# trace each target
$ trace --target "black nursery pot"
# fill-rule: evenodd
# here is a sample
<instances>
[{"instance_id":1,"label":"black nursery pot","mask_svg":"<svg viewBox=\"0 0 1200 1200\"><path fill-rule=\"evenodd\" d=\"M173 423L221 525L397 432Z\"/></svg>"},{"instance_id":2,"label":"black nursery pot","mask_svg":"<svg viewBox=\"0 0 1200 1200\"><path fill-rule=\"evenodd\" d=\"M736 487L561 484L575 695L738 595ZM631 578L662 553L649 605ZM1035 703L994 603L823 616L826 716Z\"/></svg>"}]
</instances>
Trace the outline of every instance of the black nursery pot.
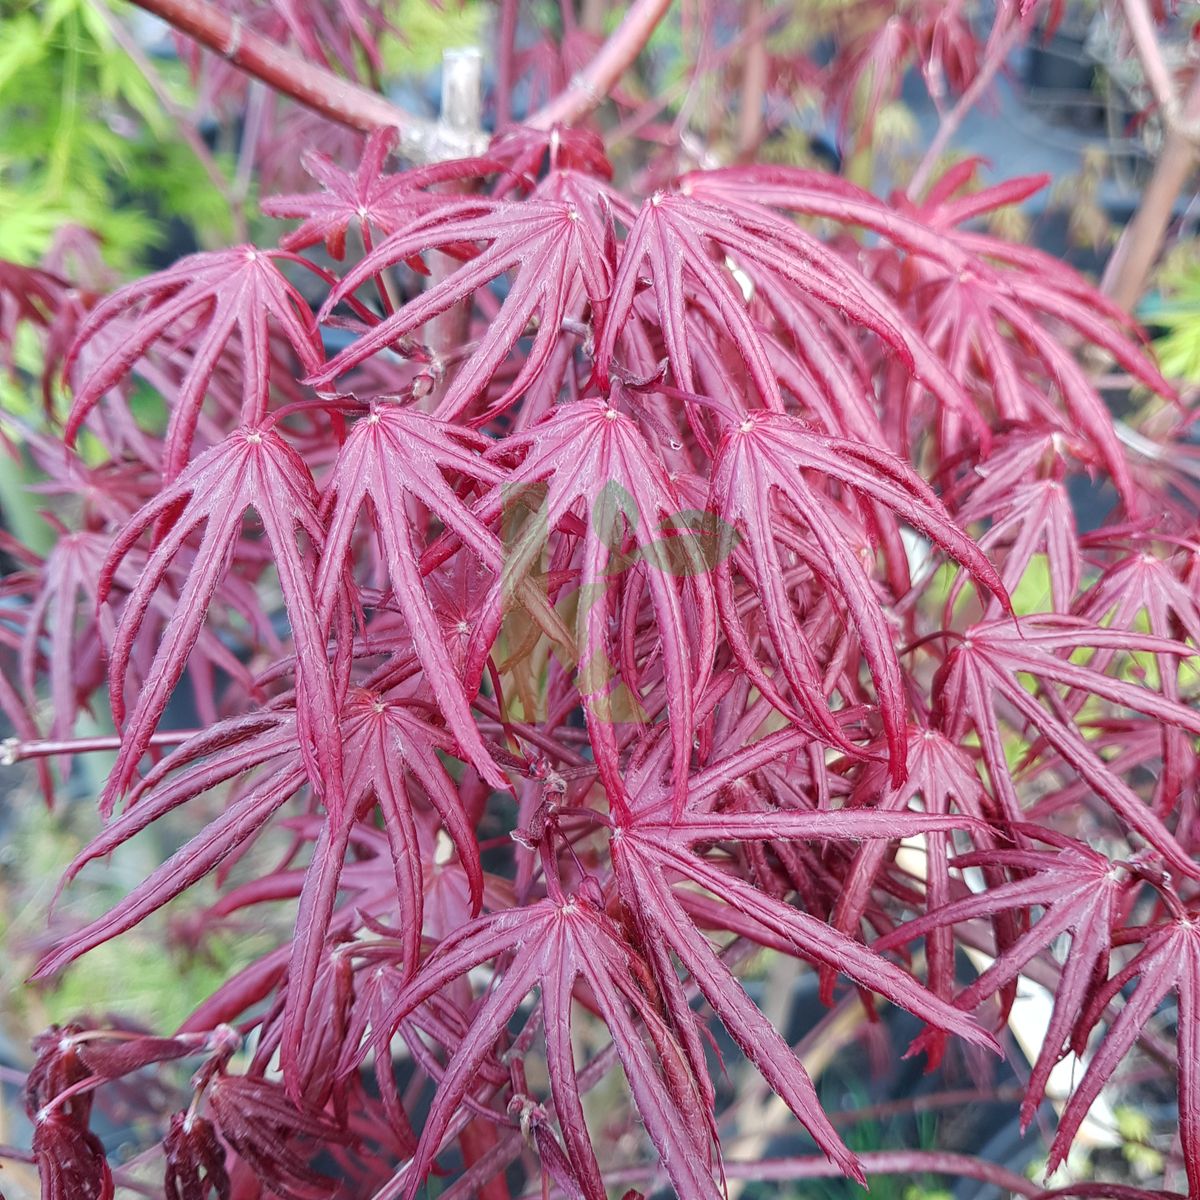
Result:
<instances>
[{"instance_id":1,"label":"black nursery pot","mask_svg":"<svg viewBox=\"0 0 1200 1200\"><path fill-rule=\"evenodd\" d=\"M1025 77L1028 88L1056 92L1089 92L1094 89L1096 65L1086 53L1083 35L1059 30L1048 39L1034 38L1028 48Z\"/></svg>"}]
</instances>

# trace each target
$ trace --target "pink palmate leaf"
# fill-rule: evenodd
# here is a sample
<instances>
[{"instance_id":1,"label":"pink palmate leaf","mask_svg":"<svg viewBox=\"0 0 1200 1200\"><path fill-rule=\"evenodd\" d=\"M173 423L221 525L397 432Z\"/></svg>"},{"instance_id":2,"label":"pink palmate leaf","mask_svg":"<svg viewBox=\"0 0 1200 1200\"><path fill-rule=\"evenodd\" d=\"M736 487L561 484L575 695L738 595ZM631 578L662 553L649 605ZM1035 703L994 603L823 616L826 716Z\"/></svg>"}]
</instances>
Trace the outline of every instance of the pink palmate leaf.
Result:
<instances>
[{"instance_id":1,"label":"pink palmate leaf","mask_svg":"<svg viewBox=\"0 0 1200 1200\"><path fill-rule=\"evenodd\" d=\"M85 376L78 383L65 437L71 442L96 404L154 348L166 358L182 358L185 363L182 380L167 398L172 413L161 456L165 478L173 479L187 462L206 391L224 356L240 358L242 379L241 420L249 426L257 426L267 417L271 379L270 324L280 329L305 372L316 372L323 359L320 338L308 304L275 264L287 254L245 246L187 256L166 270L125 287L97 305L80 328L64 369L68 376L90 341L111 325L119 324L120 336L99 362L89 363Z\"/></svg>"},{"instance_id":2,"label":"pink palmate leaf","mask_svg":"<svg viewBox=\"0 0 1200 1200\"><path fill-rule=\"evenodd\" d=\"M64 316L69 321L78 303L73 290L67 282L52 272L0 259L0 361L11 373L17 370L15 355L19 328L24 325L31 325L45 336L48 342L55 340L55 332L63 323ZM48 365L56 357L47 352Z\"/></svg>"},{"instance_id":3,"label":"pink palmate leaf","mask_svg":"<svg viewBox=\"0 0 1200 1200\"><path fill-rule=\"evenodd\" d=\"M391 870L383 880L383 894L393 899L403 923L398 961L407 973L415 967L422 936L425 875L413 809L416 794L428 803L446 828L467 877L471 907L478 911L483 884L476 843L456 789L437 753L447 748L448 739L407 704L356 688L347 698L337 733L346 764L343 807L329 812L315 833L312 858L300 884L279 873L252 885L253 899L295 897L298 903L280 1048L288 1086L300 1088L312 1071L304 1051L316 1038L311 1023L321 1015L309 1001L333 923L335 900L356 827L377 804L381 813ZM86 863L119 847L154 821L225 781L258 770L220 815L111 910L60 942L38 966L37 977L47 977L90 949L128 929L190 887L267 828L274 815L307 781L294 715L286 711L225 723L185 744L152 772L128 809L115 820L69 865L63 882L75 876ZM228 909L235 907L235 893L227 894Z\"/></svg>"},{"instance_id":4,"label":"pink palmate leaf","mask_svg":"<svg viewBox=\"0 0 1200 1200\"><path fill-rule=\"evenodd\" d=\"M834 813L779 810L771 813L717 814L707 818L686 818L671 825L639 824L623 832L616 849L618 879L627 854L629 868L651 887L651 908L646 914L669 944L674 935L657 906L660 900L674 911L679 903L669 885L672 877L691 880L765 932L783 939L798 956L841 972L934 1025L975 1043L995 1047L989 1035L892 963L819 920L763 892L688 847L720 838L735 840L785 840L846 837L885 838L980 826L970 817L840 810ZM625 903L637 914L643 909L638 888L631 886L621 892Z\"/></svg>"},{"instance_id":5,"label":"pink palmate leaf","mask_svg":"<svg viewBox=\"0 0 1200 1200\"><path fill-rule=\"evenodd\" d=\"M765 406L779 412L783 407L779 379L771 361L761 315L747 302L746 286L735 271L762 285L766 307L784 315L794 302L793 295L817 301L878 335L905 365L926 382L949 407L960 406L958 387L893 302L857 269L796 225L701 198L685 186L683 193L658 192L643 205L623 245L596 349L597 377L605 386L617 351L638 328L644 308L638 303L645 277L651 279L658 325L677 386L689 392L699 391L693 367L694 353L715 335L727 337ZM724 263L708 251L711 245L727 258ZM734 394L728 401L742 407Z\"/></svg>"},{"instance_id":6,"label":"pink palmate leaf","mask_svg":"<svg viewBox=\"0 0 1200 1200\"><path fill-rule=\"evenodd\" d=\"M973 27L974 12L968 4L946 4L935 2L922 5L914 33L918 51L918 63L928 91L936 104L944 104L951 94L960 94L976 79L987 50L980 42ZM1002 6L998 10L991 35L992 39L1006 27L1002 17L1006 9Z\"/></svg>"},{"instance_id":7,"label":"pink palmate leaf","mask_svg":"<svg viewBox=\"0 0 1200 1200\"><path fill-rule=\"evenodd\" d=\"M1036 906L1044 910L1042 917L1007 948L976 980L958 994L954 1002L967 1012L1014 982L1035 956L1049 950L1063 933L1070 935L1071 949L1065 960L1044 1042L1032 1069L1021 1109L1022 1126L1029 1126L1044 1095L1051 1071L1065 1052L1087 1003L1107 977L1113 930L1130 895L1131 876L1128 869L1083 845L1033 826L1022 829L1028 839L1049 844L1048 850L997 850L957 856L950 865L957 869L980 867L1007 869L1022 876L990 887L980 894L940 906L877 942L884 949L922 935L927 939L957 922L1004 913L1026 911ZM1011 1005L1011 995L1001 1004L1001 1020L1006 1019Z\"/></svg>"},{"instance_id":8,"label":"pink palmate leaf","mask_svg":"<svg viewBox=\"0 0 1200 1200\"><path fill-rule=\"evenodd\" d=\"M902 836L905 829L930 831L972 824L971 818L856 812L778 812L687 817L668 826L645 822L623 829L613 843L614 866L621 897L646 945L664 947L669 953L651 958L660 988L671 989L671 953L680 960L742 1050L824 1150L848 1174L861 1179L859 1166L820 1108L811 1080L792 1050L755 1005L696 925L671 882L677 878L701 887L729 911L740 931L753 938L757 930L770 943L786 945L795 955L844 973L925 1019L976 1044L995 1045L974 1022L965 1022L950 1004L932 994L901 969L817 919L770 896L692 850L692 846L722 838L736 840Z\"/></svg>"},{"instance_id":9,"label":"pink palmate leaf","mask_svg":"<svg viewBox=\"0 0 1200 1200\"><path fill-rule=\"evenodd\" d=\"M621 719L611 696L617 684L635 690L637 709L642 707L631 672L617 676L618 649L609 635L620 589L632 586L631 574L638 571L650 596L663 680L661 709L672 734L675 806L682 806L693 739L695 696L705 687L715 646L716 620L704 546L679 516L684 507L668 473L631 418L604 401L589 399L563 406L529 431L506 439L503 452L521 457L484 512L503 511L527 493L537 493L536 516L506 537L503 588L509 603L521 600L521 589L551 536L561 537L564 530L579 534L576 654L579 665L578 689L584 701L597 762L606 785L619 796L621 790L615 722Z\"/></svg>"},{"instance_id":10,"label":"pink palmate leaf","mask_svg":"<svg viewBox=\"0 0 1200 1200\"><path fill-rule=\"evenodd\" d=\"M267 215L283 219L302 219L302 224L279 241L284 251L304 250L320 242L337 261L344 257L348 230L355 225L368 253L373 249L373 230L389 236L414 217L458 201L452 192L429 190L434 185L477 178L495 165L484 161L460 160L389 174L383 169L397 142L397 130L379 130L369 135L359 166L354 172L344 171L324 154L310 149L301 156L304 168L321 186L321 192L269 197L260 206Z\"/></svg>"},{"instance_id":11,"label":"pink palmate leaf","mask_svg":"<svg viewBox=\"0 0 1200 1200\"><path fill-rule=\"evenodd\" d=\"M81 1063L96 1076L108 1079L117 1079L150 1065L172 1061L198 1053L205 1048L203 1040L197 1037L169 1038L125 1033L121 1031L89 1031L77 1036L78 1045L77 1052Z\"/></svg>"},{"instance_id":12,"label":"pink palmate leaf","mask_svg":"<svg viewBox=\"0 0 1200 1200\"><path fill-rule=\"evenodd\" d=\"M994 807L968 754L936 731L912 725L908 732L907 778L899 787L889 784L881 764L868 763L852 793L851 804L870 804L869 812L884 820L887 813L899 816L917 799L926 813L950 815L954 810L982 823L972 833L977 842L992 845L996 839L984 822L995 818ZM890 847L883 841L870 841L858 848L853 861L839 881L841 889L830 923L850 936L859 933ZM952 897L950 871L953 842L947 834L931 834L925 838L925 899L929 912L942 912ZM955 976L955 949L951 929L938 926L926 938L927 976L930 988L943 999L951 1000ZM924 1042L934 1062L942 1047L945 1038L928 1030ZM996 934L1002 945L1014 937L1014 928L999 921ZM825 971L822 981L826 1001L832 1000L833 971ZM985 869L989 882L1002 882L999 872Z\"/></svg>"},{"instance_id":13,"label":"pink palmate leaf","mask_svg":"<svg viewBox=\"0 0 1200 1200\"><path fill-rule=\"evenodd\" d=\"M201 748L184 747L185 758L212 749L218 753L211 759L201 759L147 794L112 821L68 866L63 883L69 881L86 863L111 852L154 821L212 787L254 768L268 766L270 770L230 801L219 816L137 886L114 908L63 940L39 964L34 977L48 977L90 949L105 942L137 924L220 865L231 853L262 832L272 815L307 782L307 773L297 747L297 729L293 713L264 729L261 722L246 729L244 737L236 740L219 726L217 737L200 735Z\"/></svg>"},{"instance_id":14,"label":"pink palmate leaf","mask_svg":"<svg viewBox=\"0 0 1200 1200\"><path fill-rule=\"evenodd\" d=\"M1035 561L1045 561L1049 575L1050 601L1054 612L1069 612L1077 594L1082 567L1073 509L1065 482L1055 477L1024 482L1006 492L1002 498L994 496L992 488L979 488L954 514L965 527L977 520L988 520L988 527L979 539L979 546L998 566L1006 590L1013 594ZM962 590L962 579L957 579L947 600L948 613ZM999 616L993 603L986 615Z\"/></svg>"},{"instance_id":15,"label":"pink palmate leaf","mask_svg":"<svg viewBox=\"0 0 1200 1200\"><path fill-rule=\"evenodd\" d=\"M409 793L410 778L417 781L446 828L468 877L473 911L480 909L483 882L476 841L455 787L436 753L448 741L407 707L371 693L355 691L346 702L341 730L346 762L346 805L342 813L331 813L320 831L299 897L281 1045L282 1061L290 1091L297 1090L305 1044L315 1037L311 1019L321 1017L309 1004L333 917L337 892L355 821L370 806L379 805L391 854L394 884L403 921L401 966L407 974L415 969L421 941L424 897L423 851L417 836Z\"/></svg>"},{"instance_id":16,"label":"pink palmate leaf","mask_svg":"<svg viewBox=\"0 0 1200 1200\"><path fill-rule=\"evenodd\" d=\"M499 579L502 558L500 543L456 493L455 486L472 480L498 484L504 475L479 454L487 443L481 436L397 403L378 403L353 428L337 458L325 491L329 530L315 588L321 628L328 632L344 587L353 534L360 512L368 503L394 597L411 635L413 648L441 710L464 755L494 787L507 787L505 779L489 756L471 716L470 705L500 619L499 604L492 605L479 629L470 631L472 649L462 675L457 668L422 577L421 556L425 546L412 522L419 503Z\"/></svg>"},{"instance_id":17,"label":"pink palmate leaf","mask_svg":"<svg viewBox=\"0 0 1200 1200\"><path fill-rule=\"evenodd\" d=\"M570 1030L575 982L582 979L610 1032L642 1120L672 1182L682 1194L713 1200L722 1195L713 1177L705 1122L696 1123L698 1100L675 1038L635 980L646 970L609 920L581 897L559 901L544 900L532 906L480 918L441 944L395 1001L386 1024L374 1031L375 1039L386 1038L402 1018L477 965L504 955L505 967L473 1015L469 1030L452 1053L429 1111L402 1195L411 1200L429 1170L460 1107L475 1085L479 1069L529 992L537 986L545 1031L551 1088L567 1155L588 1200L600 1200L606 1194L584 1119ZM655 1053L647 1049L639 1024L650 1034Z\"/></svg>"},{"instance_id":18,"label":"pink palmate leaf","mask_svg":"<svg viewBox=\"0 0 1200 1200\"><path fill-rule=\"evenodd\" d=\"M747 636L734 599L734 566L744 561L783 677L804 712L833 743L849 749L828 706L822 676L804 629L788 597L784 552L792 551L844 602L875 684L895 783L904 778L906 707L892 629L856 548L851 544L822 483L837 483L851 496L875 501L921 532L958 561L1007 607L1007 593L994 569L976 545L956 525L932 490L897 457L855 441L817 434L793 417L759 412L724 434L713 468L710 503L729 526L745 535L745 549L721 558L714 573L722 626L742 669L783 714L794 712L775 679L768 675Z\"/></svg>"},{"instance_id":19,"label":"pink palmate leaf","mask_svg":"<svg viewBox=\"0 0 1200 1200\"><path fill-rule=\"evenodd\" d=\"M65 527L36 574L38 589L29 607L20 649L20 681L28 703L36 702L39 674L48 673L53 716L49 727L53 738L68 739L78 714L103 672L103 657L114 636L115 623L110 613L101 606L97 597L112 536L98 531L68 531ZM220 669L249 693L255 692L254 681L242 663L221 639L205 628L197 636L196 656L202 655L207 668L199 692L212 685L211 669ZM124 593L134 590L147 559L135 550L126 556L113 575L112 589ZM165 578L162 586L153 593L148 614L154 624L169 621L175 610L177 597ZM212 694L197 696L197 704L206 718L216 719ZM231 608L238 606L236 594L226 595ZM59 759L64 773L69 769L69 756Z\"/></svg>"},{"instance_id":20,"label":"pink palmate leaf","mask_svg":"<svg viewBox=\"0 0 1200 1200\"><path fill-rule=\"evenodd\" d=\"M1084 432L1129 505L1137 505L1136 492L1107 407L1087 375L1054 334L1062 327L1108 353L1142 384L1163 395L1175 394L1133 338L1128 317L1063 262L1043 253L954 227L955 223L1013 202L1046 180L1023 181L1027 186L1008 184L953 206L936 206L930 211L902 212L840 178L795 168L762 166L693 173L680 185L696 198L725 206L740 220L756 222L764 239L790 244L796 237L794 224L783 213L803 214L867 228L912 260L907 272L899 266L898 300L914 310L921 333L914 341L944 373L948 367L964 378L978 368L990 389L995 413L1001 420L1051 422L1065 433ZM953 414L975 438L992 422L959 404ZM1061 399L1062 414L1046 405L1048 381Z\"/></svg>"},{"instance_id":21,"label":"pink palmate leaf","mask_svg":"<svg viewBox=\"0 0 1200 1200\"><path fill-rule=\"evenodd\" d=\"M1083 649L1145 652L1185 658L1194 652L1185 644L1147 635L1102 628L1080 620L1046 615L1014 622L998 621L973 626L951 649L934 682L936 724L952 739L959 740L969 726L979 735L981 755L1006 820L1015 825L1023 822L1022 803L1005 752L999 704L1011 711L1019 728L1032 730L1054 751L1062 765L1077 775L1131 829L1137 832L1161 853L1172 869L1194 878L1200 875L1200 867L1156 814L1091 747L1059 697L1058 686L1068 687L1194 735L1200 735L1200 714L1150 688L1138 686L1072 661L1069 656ZM1022 684L1018 672L1033 677L1038 689L1032 695Z\"/></svg>"},{"instance_id":22,"label":"pink palmate leaf","mask_svg":"<svg viewBox=\"0 0 1200 1200\"><path fill-rule=\"evenodd\" d=\"M1178 1060L1179 1136L1191 1195L1200 1189L1200 974L1200 922L1194 912L1182 913L1150 932L1135 957L1094 993L1078 1021L1075 1049L1082 1050L1088 1032L1099 1021L1114 998L1135 978L1139 981L1092 1054L1090 1065L1065 1106L1047 1164L1047 1171L1053 1171L1063 1162L1089 1109L1167 995L1174 991L1177 1000L1176 1031Z\"/></svg>"},{"instance_id":23,"label":"pink palmate leaf","mask_svg":"<svg viewBox=\"0 0 1200 1200\"><path fill-rule=\"evenodd\" d=\"M1119 543L1111 548L1121 556L1108 562L1096 581L1077 599L1074 610L1081 618L1120 629L1147 629L1153 635L1166 639L1186 638L1193 647L1200 647L1200 598L1184 574L1196 555L1191 547L1166 559L1153 554L1150 539L1136 538L1128 549ZM1164 724L1162 728L1162 766L1151 807L1161 816L1178 806L1196 766L1195 741L1186 730ZM1150 657L1161 693L1169 700L1189 703L1183 685L1190 674L1189 661L1174 653L1151 653ZM1105 670L1119 651L1118 646L1096 652L1089 665L1098 670ZM1084 702L1083 696L1071 696L1067 705L1077 712Z\"/></svg>"},{"instance_id":24,"label":"pink palmate leaf","mask_svg":"<svg viewBox=\"0 0 1200 1200\"><path fill-rule=\"evenodd\" d=\"M309 763L311 780L335 808L340 802L341 770L330 664L313 594L311 561L296 538L300 531L318 551L325 540L313 480L303 459L271 427L244 427L191 463L180 477L137 513L119 534L102 572L99 597L104 600L122 560L147 530L169 523L126 602L113 645L110 663L111 704L118 725L125 721L125 674L132 649L152 600L175 556L195 534L200 538L173 615L164 628L150 671L125 729L120 752L101 801L106 813L128 788L200 632L209 605L242 540L244 514L252 509L261 521L273 555L295 641L301 744Z\"/></svg>"},{"instance_id":25,"label":"pink palmate leaf","mask_svg":"<svg viewBox=\"0 0 1200 1200\"><path fill-rule=\"evenodd\" d=\"M322 320L337 303L381 271L427 252L442 249L458 252L480 244L484 247L455 270L375 326L311 377L315 386L327 386L346 371L425 326L433 318L511 273L512 277L506 298L481 339L453 374L438 402L437 415L448 420L460 417L488 388L496 373L536 318L536 332L513 380L491 405L498 412L516 401L545 368L559 339L561 322L589 301L594 308L606 300L609 284L607 259L574 204L536 197L517 204L479 199L461 200L430 217L413 221L367 255L333 290L320 315Z\"/></svg>"}]
</instances>

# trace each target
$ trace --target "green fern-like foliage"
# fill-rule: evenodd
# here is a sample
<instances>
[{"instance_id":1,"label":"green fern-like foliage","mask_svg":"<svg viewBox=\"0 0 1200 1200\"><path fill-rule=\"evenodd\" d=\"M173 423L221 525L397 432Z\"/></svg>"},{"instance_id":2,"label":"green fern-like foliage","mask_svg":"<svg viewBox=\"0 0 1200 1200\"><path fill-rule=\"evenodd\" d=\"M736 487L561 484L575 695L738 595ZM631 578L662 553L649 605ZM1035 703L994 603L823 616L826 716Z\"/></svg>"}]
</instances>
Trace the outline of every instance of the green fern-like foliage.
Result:
<instances>
[{"instance_id":1,"label":"green fern-like foliage","mask_svg":"<svg viewBox=\"0 0 1200 1200\"><path fill-rule=\"evenodd\" d=\"M382 50L386 72L392 77L420 75L435 69L440 63L444 51L453 47L479 45L484 40L488 15L487 6L478 0L469 0L465 3L434 6L423 0L396 0L389 8L389 16L403 36L384 39Z\"/></svg>"},{"instance_id":2,"label":"green fern-like foliage","mask_svg":"<svg viewBox=\"0 0 1200 1200\"><path fill-rule=\"evenodd\" d=\"M0 108L7 116L0 128L0 257L31 264L43 254L57 230L68 224L84 226L100 236L107 260L116 267L129 267L162 238L167 215L219 236L229 236L229 208L178 131L141 70L116 43L104 12L91 0L20 0L14 5L0 6ZM161 82L183 98L182 71L166 63Z\"/></svg>"},{"instance_id":3,"label":"green fern-like foliage","mask_svg":"<svg viewBox=\"0 0 1200 1200\"><path fill-rule=\"evenodd\" d=\"M1141 320L1164 331L1155 340L1155 348L1164 374L1169 378L1190 382L1200 382L1200 240L1183 243L1175 249L1164 264L1158 276L1158 293L1150 295L1139 308L1138 315Z\"/></svg>"}]
</instances>

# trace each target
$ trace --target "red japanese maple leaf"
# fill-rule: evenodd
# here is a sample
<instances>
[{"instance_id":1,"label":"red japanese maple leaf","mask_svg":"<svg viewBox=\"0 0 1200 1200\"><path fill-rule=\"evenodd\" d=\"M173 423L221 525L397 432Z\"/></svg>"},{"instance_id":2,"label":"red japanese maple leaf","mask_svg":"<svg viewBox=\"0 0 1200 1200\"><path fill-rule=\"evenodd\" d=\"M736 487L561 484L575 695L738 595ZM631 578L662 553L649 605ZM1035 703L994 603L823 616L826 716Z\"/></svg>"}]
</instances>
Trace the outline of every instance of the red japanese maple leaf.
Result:
<instances>
[{"instance_id":1,"label":"red japanese maple leaf","mask_svg":"<svg viewBox=\"0 0 1200 1200\"><path fill-rule=\"evenodd\" d=\"M859 556L847 537L841 513L819 486L823 480L839 483L851 495L873 500L922 532L966 567L977 581L1007 604L1007 596L997 574L980 550L955 524L932 491L893 456L852 441L815 434L794 418L759 412L725 433L712 470L711 503L729 526L745 535L745 550L721 558L714 571L722 626L742 669L782 713L795 712L775 681L766 673L745 632L735 601L732 573L741 560L748 560L751 585L761 601L762 615L784 679L804 712L836 744L848 748L828 709L823 682L811 646L787 596L782 548L797 554L845 604L876 686L895 782L903 778L906 756L904 732L906 721L900 666L895 654L891 629ZM810 542L802 541L800 528L806 529Z\"/></svg>"},{"instance_id":2,"label":"red japanese maple leaf","mask_svg":"<svg viewBox=\"0 0 1200 1200\"><path fill-rule=\"evenodd\" d=\"M498 539L457 496L446 474L455 480L499 482L504 475L478 453L486 444L483 438L400 404L378 403L352 429L336 460L326 491L329 528L315 589L321 629L329 631L342 594L346 564L358 515L368 501L394 596L411 633L413 648L446 721L466 757L494 787L507 786L480 737L470 712L470 695L477 689L484 660L500 618L498 604L482 628L471 632L474 649L465 665L465 679L458 673L422 578L421 554L425 548L408 523L414 504L424 505L480 562L499 575L502 555Z\"/></svg>"},{"instance_id":3,"label":"red japanese maple leaf","mask_svg":"<svg viewBox=\"0 0 1200 1200\"><path fill-rule=\"evenodd\" d=\"M171 397L171 419L163 447L163 471L168 481L178 475L190 455L193 437L205 393L223 355L237 352L242 372L241 420L248 426L258 426L267 416L270 394L269 322L275 322L306 372L316 372L323 359L318 332L308 304L275 264L288 254L243 246L224 251L191 255L164 271L122 289L95 306L79 330L63 371L69 375L88 343L109 325L122 320L134 309L138 321L122 325L121 337L100 362L89 364L85 377L78 382L65 436L72 441L95 404L155 346L166 356L184 358L183 378Z\"/></svg>"},{"instance_id":4,"label":"red japanese maple leaf","mask_svg":"<svg viewBox=\"0 0 1200 1200\"><path fill-rule=\"evenodd\" d=\"M341 770L331 672L312 587L312 570L296 536L300 530L319 551L325 541L312 478L302 459L273 428L249 426L235 431L224 443L206 452L130 520L117 538L101 574L99 597L103 603L120 563L146 531L169 522L123 608L112 649L109 672L112 709L117 724L125 722L125 671L145 614L173 559L195 533L201 536L174 613L163 630L145 686L141 690L125 729L118 758L101 801L107 811L128 787L198 637L210 601L227 572L242 535L242 523L248 508L258 514L271 547L295 641L301 744L309 762L310 778L335 807L340 804Z\"/></svg>"},{"instance_id":5,"label":"red japanese maple leaf","mask_svg":"<svg viewBox=\"0 0 1200 1200\"><path fill-rule=\"evenodd\" d=\"M511 272L513 277L506 299L481 340L458 367L440 399L436 415L448 420L458 418L479 397L536 316L538 328L513 382L492 403L492 411L501 411L517 400L545 368L556 345L562 321L586 300L597 307L608 293L607 262L579 211L571 203L538 197L516 204L469 198L439 210L435 216L415 220L383 242L339 282L319 315L322 319L340 301L373 276L395 264L437 249L459 250L484 242L485 247L446 277L379 323L312 376L311 383L324 387L361 361L420 329L433 318Z\"/></svg>"},{"instance_id":6,"label":"red japanese maple leaf","mask_svg":"<svg viewBox=\"0 0 1200 1200\"><path fill-rule=\"evenodd\" d=\"M1088 694L1195 735L1200 733L1200 720L1195 711L1147 687L1140 687L1071 661L1066 655L1085 647L1187 656L1192 652L1186 645L1159 638L1093 626L1080 620L1046 615L1022 620L1019 625L1003 621L976 625L953 645L935 680L938 725L955 740L968 725L975 728L994 793L1010 823L1019 824L1024 819L1013 775L1004 754L997 697L1013 710L1020 724L1030 726L1055 753L1061 763L1079 776L1121 819L1159 851L1174 870L1195 878L1200 868L1149 806L1096 754L1058 699L1056 685L1085 689ZM1038 688L1033 695L1017 679L1017 671L1033 676Z\"/></svg>"}]
</instances>

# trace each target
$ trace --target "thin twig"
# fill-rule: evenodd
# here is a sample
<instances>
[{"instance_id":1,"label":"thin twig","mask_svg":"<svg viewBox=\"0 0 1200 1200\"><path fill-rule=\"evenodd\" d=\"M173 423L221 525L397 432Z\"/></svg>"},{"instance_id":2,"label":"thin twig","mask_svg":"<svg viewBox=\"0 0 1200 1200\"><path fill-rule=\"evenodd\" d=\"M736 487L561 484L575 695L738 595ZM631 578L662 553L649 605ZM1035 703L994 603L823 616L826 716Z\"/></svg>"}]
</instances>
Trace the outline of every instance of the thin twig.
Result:
<instances>
[{"instance_id":1,"label":"thin twig","mask_svg":"<svg viewBox=\"0 0 1200 1200\"><path fill-rule=\"evenodd\" d=\"M121 748L122 739L119 734L77 738L34 740L24 741L16 737L0 740L0 766L11 766L18 762L38 758L96 752L115 752ZM149 745L153 748L173 747L181 744L197 734L198 730L161 731L151 737Z\"/></svg>"},{"instance_id":2,"label":"thin twig","mask_svg":"<svg viewBox=\"0 0 1200 1200\"><path fill-rule=\"evenodd\" d=\"M915 1150L887 1150L861 1153L857 1156L866 1175L910 1175L933 1174L957 1178L972 1178L1030 1200L1049 1194L1035 1183L997 1164L967 1155L946 1152ZM813 1156L745 1161L724 1160L723 1169L726 1179L758 1183L783 1182L842 1177L841 1168L829 1159ZM646 1164L614 1170L606 1174L606 1184L620 1186L655 1179L659 1170L658 1164Z\"/></svg>"},{"instance_id":3,"label":"thin twig","mask_svg":"<svg viewBox=\"0 0 1200 1200\"><path fill-rule=\"evenodd\" d=\"M136 4L276 91L337 122L367 133L380 128L396 128L400 135L398 155L417 162L436 161L479 154L486 148L487 136L473 132L455 134L442 123L411 115L379 94L343 78L246 27L240 19L227 14L207 0L133 0ZM594 110L635 60L671 6L672 0L635 0L620 26L564 91L528 118L527 125L541 129L576 123Z\"/></svg>"},{"instance_id":4,"label":"thin twig","mask_svg":"<svg viewBox=\"0 0 1200 1200\"><path fill-rule=\"evenodd\" d=\"M1025 25L1019 20L1013 20L1006 30L989 39L990 45L979 71L951 109L943 117L905 192L910 199L917 199L927 186L938 164L966 117L990 87L999 71L1025 32Z\"/></svg>"},{"instance_id":5,"label":"thin twig","mask_svg":"<svg viewBox=\"0 0 1200 1200\"><path fill-rule=\"evenodd\" d=\"M1162 149L1149 182L1143 192L1136 213L1125 229L1106 267L1102 281L1102 290L1125 310L1131 311L1143 294L1151 272L1164 243L1178 197L1197 168L1198 146L1185 131L1200 118L1200 76L1196 77L1184 103L1183 128L1178 124L1168 126Z\"/></svg>"},{"instance_id":6,"label":"thin twig","mask_svg":"<svg viewBox=\"0 0 1200 1200\"><path fill-rule=\"evenodd\" d=\"M1127 26L1147 84L1166 122L1170 125L1177 116L1179 101L1174 82L1162 52L1153 17L1145 0L1122 0L1122 8Z\"/></svg>"},{"instance_id":7,"label":"thin twig","mask_svg":"<svg viewBox=\"0 0 1200 1200\"><path fill-rule=\"evenodd\" d=\"M496 127L502 128L511 122L511 107L512 93L515 81L516 38L518 19L518 0L500 0L497 37L497 69L495 96Z\"/></svg>"},{"instance_id":8,"label":"thin twig","mask_svg":"<svg viewBox=\"0 0 1200 1200\"><path fill-rule=\"evenodd\" d=\"M765 36L761 31L747 46L743 64L736 150L739 161L749 162L758 151L763 137L763 107L767 88L768 60ZM749 0L745 18L748 23L755 24L761 21L763 16L763 0Z\"/></svg>"},{"instance_id":9,"label":"thin twig","mask_svg":"<svg viewBox=\"0 0 1200 1200\"><path fill-rule=\"evenodd\" d=\"M528 118L526 124L537 129L549 129L556 125L574 125L599 106L639 55L670 8L673 0L634 0L620 26L601 48L586 68L575 77L564 91Z\"/></svg>"},{"instance_id":10,"label":"thin twig","mask_svg":"<svg viewBox=\"0 0 1200 1200\"><path fill-rule=\"evenodd\" d=\"M477 154L486 146L486 139L476 135L457 139L450 154L441 140L452 136L437 123L407 113L377 93L345 79L261 35L206 0L134 0L140 6L273 89L339 123L366 132L381 128L396 128L400 135L399 153L410 160L423 161Z\"/></svg>"}]
</instances>

